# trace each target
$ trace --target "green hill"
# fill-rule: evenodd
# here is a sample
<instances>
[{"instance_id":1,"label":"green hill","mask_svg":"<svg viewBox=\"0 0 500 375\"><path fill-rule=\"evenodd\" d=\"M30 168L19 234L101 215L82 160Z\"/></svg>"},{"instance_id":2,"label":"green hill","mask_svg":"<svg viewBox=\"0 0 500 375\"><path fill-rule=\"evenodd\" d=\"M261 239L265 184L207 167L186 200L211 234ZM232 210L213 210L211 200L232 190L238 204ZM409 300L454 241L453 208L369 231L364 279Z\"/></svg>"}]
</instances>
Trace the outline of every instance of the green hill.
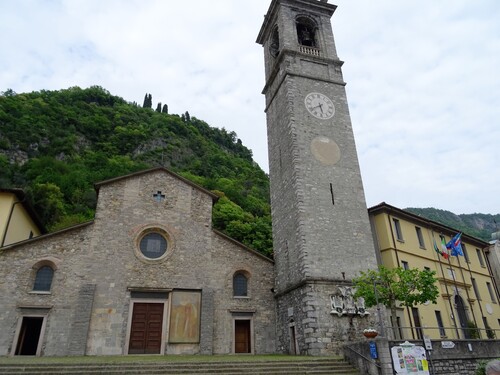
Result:
<instances>
[{"instance_id":1,"label":"green hill","mask_svg":"<svg viewBox=\"0 0 500 375\"><path fill-rule=\"evenodd\" d=\"M93 183L154 166L164 166L221 196L214 208L213 221L215 228L269 256L272 252L272 243L268 177L253 160L251 151L245 147L235 133L212 127L186 112L180 116L166 113L169 107L158 104L156 112L151 107L151 95L146 95L144 108L113 95L101 87L95 86L85 89L77 87L56 91L45 91L17 94L10 90L3 92L0 99L0 187L23 187L46 226L52 231L93 218L96 200Z\"/></svg>"},{"instance_id":2,"label":"green hill","mask_svg":"<svg viewBox=\"0 0 500 375\"><path fill-rule=\"evenodd\" d=\"M463 232L471 236L487 241L491 240L491 234L499 230L500 228L496 223L500 223L500 214L495 215L478 213L470 214L462 214L458 215L451 212L434 208L406 208L405 210L428 219L435 221Z\"/></svg>"}]
</instances>

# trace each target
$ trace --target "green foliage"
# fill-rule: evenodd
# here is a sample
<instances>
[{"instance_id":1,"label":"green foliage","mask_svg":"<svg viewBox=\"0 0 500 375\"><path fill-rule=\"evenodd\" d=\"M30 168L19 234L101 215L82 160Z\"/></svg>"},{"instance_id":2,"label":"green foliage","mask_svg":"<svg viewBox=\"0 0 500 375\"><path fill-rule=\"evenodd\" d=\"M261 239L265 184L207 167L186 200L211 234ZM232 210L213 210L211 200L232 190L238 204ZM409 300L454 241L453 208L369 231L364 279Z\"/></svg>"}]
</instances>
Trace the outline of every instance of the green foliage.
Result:
<instances>
[{"instance_id":1,"label":"green foliage","mask_svg":"<svg viewBox=\"0 0 500 375\"><path fill-rule=\"evenodd\" d=\"M186 112L181 116L168 114L168 106L164 105L162 111L151 111L152 95L146 93L143 108L112 95L98 85L85 89L77 87L56 91L44 91L19 94L7 89L0 98L0 187L21 187L28 191L46 226L52 230L86 221L93 217L96 201L93 183L155 166L162 165L209 190L219 191L222 198L214 207L213 227L268 255L272 254L271 228L268 177L252 159L252 154L237 137L236 133L212 127ZM9 162L10 153L23 154L27 159L19 164Z\"/></svg>"},{"instance_id":2,"label":"green foliage","mask_svg":"<svg viewBox=\"0 0 500 375\"><path fill-rule=\"evenodd\" d=\"M473 321L467 321L467 327L466 325L468 339L469 338L472 339L480 339L480 332L476 325Z\"/></svg>"},{"instance_id":3,"label":"green foliage","mask_svg":"<svg viewBox=\"0 0 500 375\"><path fill-rule=\"evenodd\" d=\"M488 339L496 339L496 335L495 331L488 326L484 327L486 328L486 334Z\"/></svg>"},{"instance_id":4,"label":"green foliage","mask_svg":"<svg viewBox=\"0 0 500 375\"><path fill-rule=\"evenodd\" d=\"M33 204L33 206L38 213L41 213L41 219L49 228L64 216L65 210L63 199L63 195L58 186L52 183L36 183L27 190L28 195Z\"/></svg>"},{"instance_id":5,"label":"green foliage","mask_svg":"<svg viewBox=\"0 0 500 375\"><path fill-rule=\"evenodd\" d=\"M401 305L409 307L424 303L429 301L435 304L439 291L436 285L435 271L412 269L404 269L400 267L390 269L380 265L378 270L369 270L361 273L361 275L353 280L354 285L356 289L355 298L363 297L367 307L375 306L377 301L382 304L391 309L391 313L394 323L396 320L396 303L399 301Z\"/></svg>"},{"instance_id":6,"label":"green foliage","mask_svg":"<svg viewBox=\"0 0 500 375\"><path fill-rule=\"evenodd\" d=\"M449 211L432 208L406 208L405 210L428 219L456 229L471 236L478 238L484 241L489 241L491 238L491 234L498 230L496 223L500 223L500 214L495 215L478 213L470 214L463 214L457 215Z\"/></svg>"},{"instance_id":7,"label":"green foliage","mask_svg":"<svg viewBox=\"0 0 500 375\"><path fill-rule=\"evenodd\" d=\"M491 360L481 360L478 362L478 366L476 370L475 375L487 375L486 372L486 367L490 361ZM500 360L500 358L496 359L499 360Z\"/></svg>"}]
</instances>

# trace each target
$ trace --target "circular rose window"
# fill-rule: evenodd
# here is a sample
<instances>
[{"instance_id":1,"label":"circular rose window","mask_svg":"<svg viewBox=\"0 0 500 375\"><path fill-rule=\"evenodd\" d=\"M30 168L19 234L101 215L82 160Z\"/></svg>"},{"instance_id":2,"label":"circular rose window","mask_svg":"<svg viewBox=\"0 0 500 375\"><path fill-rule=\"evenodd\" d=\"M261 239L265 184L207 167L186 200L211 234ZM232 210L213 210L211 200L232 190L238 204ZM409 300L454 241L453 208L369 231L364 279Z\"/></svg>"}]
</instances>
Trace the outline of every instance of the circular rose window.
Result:
<instances>
[{"instance_id":1,"label":"circular rose window","mask_svg":"<svg viewBox=\"0 0 500 375\"><path fill-rule=\"evenodd\" d=\"M140 241L140 250L143 256L150 259L157 259L162 257L166 253L168 244L166 238L159 233L152 232L154 233L149 233L143 236Z\"/></svg>"}]
</instances>

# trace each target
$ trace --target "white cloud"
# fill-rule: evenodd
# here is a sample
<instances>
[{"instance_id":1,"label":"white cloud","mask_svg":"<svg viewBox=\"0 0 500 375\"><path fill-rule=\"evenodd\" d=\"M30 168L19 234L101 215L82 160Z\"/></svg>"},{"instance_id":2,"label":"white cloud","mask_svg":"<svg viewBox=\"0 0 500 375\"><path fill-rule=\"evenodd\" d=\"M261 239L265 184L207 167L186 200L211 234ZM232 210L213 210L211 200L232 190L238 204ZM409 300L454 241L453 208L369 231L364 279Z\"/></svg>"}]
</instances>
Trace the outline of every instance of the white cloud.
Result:
<instances>
[{"instance_id":1,"label":"white cloud","mask_svg":"<svg viewBox=\"0 0 500 375\"><path fill-rule=\"evenodd\" d=\"M497 188L500 184L498 169L500 129L497 123L500 115L500 22L500 4L494 0L467 1L463 0L423 1L371 0L337 0L338 8L332 19L339 57L346 62L343 69L368 204L373 205L385 201L400 207L414 206L421 207L432 206L457 212L500 212ZM42 1L26 0L0 1L0 90L11 88L18 92L79 86L99 85L129 101L142 102L146 92L153 94L153 102L168 104L171 113L188 112L212 125L233 130L253 152L258 163L267 170L267 153L264 98L260 93L264 84L262 48L255 41L270 0L254 0L247 2L232 0L174 2L157 0L48 0Z\"/></svg>"}]
</instances>

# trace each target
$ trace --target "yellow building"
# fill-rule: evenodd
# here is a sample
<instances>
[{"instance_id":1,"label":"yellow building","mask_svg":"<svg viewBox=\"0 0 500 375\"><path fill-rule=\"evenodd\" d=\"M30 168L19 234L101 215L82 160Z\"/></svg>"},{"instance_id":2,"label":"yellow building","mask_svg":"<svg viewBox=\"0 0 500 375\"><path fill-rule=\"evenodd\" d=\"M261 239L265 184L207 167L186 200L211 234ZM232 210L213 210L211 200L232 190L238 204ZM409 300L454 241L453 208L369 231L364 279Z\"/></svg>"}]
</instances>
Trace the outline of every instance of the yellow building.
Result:
<instances>
[{"instance_id":1,"label":"yellow building","mask_svg":"<svg viewBox=\"0 0 500 375\"><path fill-rule=\"evenodd\" d=\"M0 189L0 248L8 245L38 236L46 232L44 227L38 218L32 207L28 203L24 192L20 189Z\"/></svg>"},{"instance_id":2,"label":"yellow building","mask_svg":"<svg viewBox=\"0 0 500 375\"><path fill-rule=\"evenodd\" d=\"M428 303L408 308L399 307L397 322L391 322L396 338L413 339L420 339L425 335L435 339L491 338L500 336L500 313L498 293L485 253L488 249L488 243L465 234L461 236L464 256L451 256L446 259L435 250L435 244L440 251L442 236L446 243L456 234L457 230L394 207L385 203L382 203L369 209L369 214L379 263L389 268L397 267L408 268L429 269L436 272L437 281L440 294L436 304Z\"/></svg>"}]
</instances>

